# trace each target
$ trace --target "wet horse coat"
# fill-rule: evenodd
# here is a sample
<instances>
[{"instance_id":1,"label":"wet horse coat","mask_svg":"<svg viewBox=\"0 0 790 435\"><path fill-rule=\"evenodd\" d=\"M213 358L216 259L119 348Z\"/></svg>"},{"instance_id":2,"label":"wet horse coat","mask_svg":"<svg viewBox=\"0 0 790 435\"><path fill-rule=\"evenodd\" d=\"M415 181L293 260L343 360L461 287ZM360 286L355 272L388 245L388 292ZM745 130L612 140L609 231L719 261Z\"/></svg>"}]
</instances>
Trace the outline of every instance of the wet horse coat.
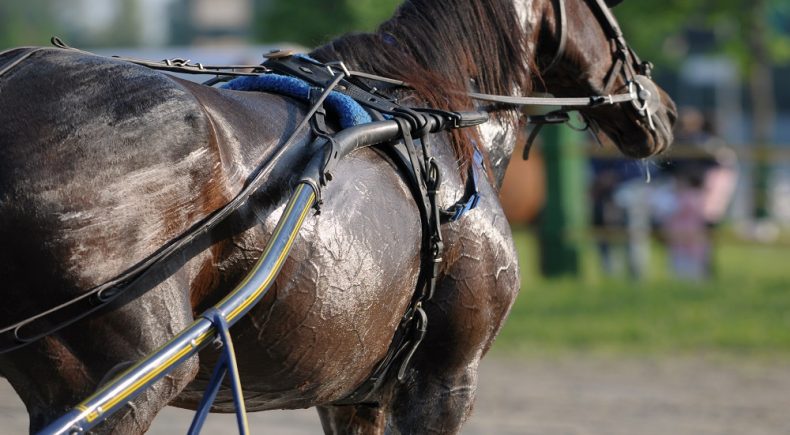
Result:
<instances>
[{"instance_id":1,"label":"wet horse coat","mask_svg":"<svg viewBox=\"0 0 790 435\"><path fill-rule=\"evenodd\" d=\"M331 405L355 390L384 356L414 291L420 265L421 219L407 184L391 162L373 149L361 149L339 163L320 214L309 217L269 296L232 330L249 410L318 406L326 432L457 432L472 407L478 363L500 328L519 288L518 268L509 228L497 200L497 188L515 143L519 112L505 110L476 134L436 137L430 145L445 178L439 200L446 208L463 195L462 174L474 140L487 151L491 178L480 186L483 200L465 220L442 226L446 249L438 289L428 305L429 331L403 384L391 379L366 405ZM8 324L50 307L118 275L233 197L256 167L269 158L305 114L305 105L282 96L207 88L118 61L68 51L48 50L39 52L0 79L0 108L0 137L0 279L7 302L0 309ZM34 431L86 396L110 375L159 346L226 293L259 256L295 180L309 155L297 147L282 158L268 183L240 212L135 283L134 296L44 339L0 358L0 368L26 403ZM528 73L555 49L554 1L407 1L377 33L346 36L312 53L321 60L343 60L355 68L405 79L417 89L399 96L415 104L458 109L473 105L462 94L469 86L490 93L528 93L534 77ZM599 93L611 56L601 28L591 18L587 1L567 0L570 36L564 57L542 80L555 94ZM134 433L146 430L158 410L167 403L195 407L217 355L209 349L161 381L99 429ZM600 107L587 113L629 153L643 157L667 147L675 110L666 98L658 132L651 132L624 107ZM230 411L229 395L221 393L217 411Z\"/></svg>"}]
</instances>

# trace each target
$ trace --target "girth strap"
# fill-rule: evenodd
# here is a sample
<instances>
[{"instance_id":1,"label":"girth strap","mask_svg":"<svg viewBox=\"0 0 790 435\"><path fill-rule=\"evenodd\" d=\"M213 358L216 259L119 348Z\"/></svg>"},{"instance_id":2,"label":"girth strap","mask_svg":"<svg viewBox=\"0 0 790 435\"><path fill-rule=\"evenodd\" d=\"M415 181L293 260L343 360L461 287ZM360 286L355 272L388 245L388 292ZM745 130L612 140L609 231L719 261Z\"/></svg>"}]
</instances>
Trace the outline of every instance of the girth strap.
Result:
<instances>
[{"instance_id":1,"label":"girth strap","mask_svg":"<svg viewBox=\"0 0 790 435\"><path fill-rule=\"evenodd\" d=\"M423 303L431 299L435 289L440 265L442 261L443 244L440 228L441 215L436 196L441 181L437 167L430 154L425 138L412 138L409 122L403 118L394 118L400 126L402 140L377 147L392 160L406 179L419 211L422 228L421 265L415 293L396 331L386 356L376 367L371 376L346 397L333 403L338 404L350 404L365 403L371 400L372 396L388 377L395 365L399 363L396 376L399 381L404 381L412 358L424 338L427 331L428 317L423 308Z\"/></svg>"}]
</instances>

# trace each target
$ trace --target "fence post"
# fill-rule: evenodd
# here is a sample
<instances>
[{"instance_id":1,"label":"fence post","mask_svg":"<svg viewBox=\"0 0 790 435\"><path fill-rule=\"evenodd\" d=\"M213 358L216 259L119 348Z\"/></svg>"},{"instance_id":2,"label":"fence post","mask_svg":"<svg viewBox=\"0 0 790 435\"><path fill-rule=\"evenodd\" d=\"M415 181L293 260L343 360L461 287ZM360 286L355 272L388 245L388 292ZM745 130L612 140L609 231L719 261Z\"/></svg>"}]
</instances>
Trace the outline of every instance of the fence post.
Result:
<instances>
[{"instance_id":1,"label":"fence post","mask_svg":"<svg viewBox=\"0 0 790 435\"><path fill-rule=\"evenodd\" d=\"M584 152L581 146L580 134L564 125L552 126L545 126L541 135L546 168L547 198L539 229L540 265L541 274L547 277L570 276L578 276L580 271L580 245L582 236L587 225L585 183L586 172Z\"/></svg>"}]
</instances>

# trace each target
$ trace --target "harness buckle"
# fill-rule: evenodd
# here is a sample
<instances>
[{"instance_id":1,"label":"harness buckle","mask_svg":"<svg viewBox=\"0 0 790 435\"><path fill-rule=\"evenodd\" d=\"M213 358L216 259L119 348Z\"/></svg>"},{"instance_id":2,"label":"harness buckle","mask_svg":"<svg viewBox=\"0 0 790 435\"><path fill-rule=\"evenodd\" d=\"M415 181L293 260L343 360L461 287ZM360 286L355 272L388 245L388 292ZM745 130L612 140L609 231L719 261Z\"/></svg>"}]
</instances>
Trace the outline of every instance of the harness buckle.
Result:
<instances>
[{"instance_id":1,"label":"harness buckle","mask_svg":"<svg viewBox=\"0 0 790 435\"><path fill-rule=\"evenodd\" d=\"M432 257L433 257L432 261L435 263L441 263L443 260L442 256L441 256L444 249L443 241L440 239L435 239L432 244Z\"/></svg>"},{"instance_id":2,"label":"harness buckle","mask_svg":"<svg viewBox=\"0 0 790 435\"><path fill-rule=\"evenodd\" d=\"M631 99L632 104L639 110L644 110L644 108L640 108L638 104L640 100L640 92L642 88L641 84L638 83L634 80L629 80L627 85L628 93Z\"/></svg>"},{"instance_id":3,"label":"harness buckle","mask_svg":"<svg viewBox=\"0 0 790 435\"><path fill-rule=\"evenodd\" d=\"M292 56L296 51L292 49L273 49L263 55L263 57L269 59L273 59L284 58Z\"/></svg>"},{"instance_id":4,"label":"harness buckle","mask_svg":"<svg viewBox=\"0 0 790 435\"><path fill-rule=\"evenodd\" d=\"M421 302L418 302L413 313L416 315L416 321L413 327L412 338L409 342L406 343L408 349L402 361L397 373L396 378L401 383L406 380L407 371L411 361L416 351L426 334L428 321L427 315L422 307Z\"/></svg>"},{"instance_id":5,"label":"harness buckle","mask_svg":"<svg viewBox=\"0 0 790 435\"><path fill-rule=\"evenodd\" d=\"M569 116L567 112L563 111L555 111L542 115L538 115L530 117L529 121L531 122L547 124L559 124L567 122L569 120Z\"/></svg>"}]
</instances>

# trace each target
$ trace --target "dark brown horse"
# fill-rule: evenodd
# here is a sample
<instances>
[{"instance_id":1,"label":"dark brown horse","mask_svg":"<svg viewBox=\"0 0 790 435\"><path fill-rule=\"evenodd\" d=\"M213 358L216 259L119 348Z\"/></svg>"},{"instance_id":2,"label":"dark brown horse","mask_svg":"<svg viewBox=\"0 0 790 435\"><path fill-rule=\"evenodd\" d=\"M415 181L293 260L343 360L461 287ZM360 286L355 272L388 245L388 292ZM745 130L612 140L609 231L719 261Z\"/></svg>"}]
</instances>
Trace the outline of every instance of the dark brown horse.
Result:
<instances>
[{"instance_id":1,"label":"dark brown horse","mask_svg":"<svg viewBox=\"0 0 790 435\"><path fill-rule=\"evenodd\" d=\"M385 355L414 291L420 266L421 224L418 209L403 176L375 149L361 149L339 163L320 214L309 217L271 293L232 330L249 410L317 407L326 433L456 433L473 408L479 360L488 351L519 290L519 272L510 231L496 196L499 184L512 152L522 118L519 111L503 108L479 131L438 137L431 143L444 177L441 203L447 207L463 194L463 175L474 140L485 150L490 177L483 182L481 205L462 220L442 226L446 249L435 297L425 306L430 321L426 339L418 349L403 383L391 377L363 404L337 405L361 384ZM278 95L220 90L193 84L135 65L69 50L45 49L0 76L0 281L3 293L2 318L9 324L47 309L115 277L233 198L255 167L267 160L305 115L305 104ZM469 90L508 95L528 95L534 88L567 97L619 92L627 83L619 75L608 90L604 84L615 58L609 40L588 0L564 0L567 42L555 66L541 75L559 47L558 0L408 0L376 33L343 36L311 54L322 61L342 60L356 69L404 79L417 90L397 92L410 103L459 110L475 107L463 93ZM80 401L116 372L162 344L221 298L256 260L308 155L296 150L283 158L264 189L222 225L161 265L135 285L137 294L28 346L0 356L0 370L25 402L34 432ZM209 349L160 381L98 429L115 433L143 433L163 406L195 407L217 355ZM676 111L670 99L662 93L654 129L627 104L602 106L582 111L628 155L644 158L668 147ZM215 410L229 412L233 405L227 392L221 392ZM16 53L11 52L0 58L0 68Z\"/></svg>"}]
</instances>

